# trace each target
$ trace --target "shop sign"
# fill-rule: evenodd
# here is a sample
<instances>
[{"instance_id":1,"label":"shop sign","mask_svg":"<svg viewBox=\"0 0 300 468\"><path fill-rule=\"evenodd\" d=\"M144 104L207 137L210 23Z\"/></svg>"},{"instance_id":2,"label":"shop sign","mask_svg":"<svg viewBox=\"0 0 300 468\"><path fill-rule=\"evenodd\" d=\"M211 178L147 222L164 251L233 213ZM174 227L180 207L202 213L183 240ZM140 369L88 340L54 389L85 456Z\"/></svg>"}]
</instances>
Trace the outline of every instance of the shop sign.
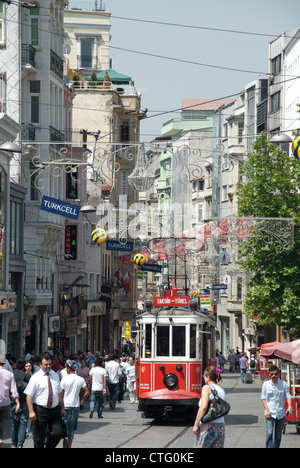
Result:
<instances>
[{"instance_id":1,"label":"shop sign","mask_svg":"<svg viewBox=\"0 0 300 468\"><path fill-rule=\"evenodd\" d=\"M79 205L71 204L67 202L50 197L46 196L43 196L42 201L40 208L42 210L68 218L77 220L79 216L81 207Z\"/></svg>"}]
</instances>

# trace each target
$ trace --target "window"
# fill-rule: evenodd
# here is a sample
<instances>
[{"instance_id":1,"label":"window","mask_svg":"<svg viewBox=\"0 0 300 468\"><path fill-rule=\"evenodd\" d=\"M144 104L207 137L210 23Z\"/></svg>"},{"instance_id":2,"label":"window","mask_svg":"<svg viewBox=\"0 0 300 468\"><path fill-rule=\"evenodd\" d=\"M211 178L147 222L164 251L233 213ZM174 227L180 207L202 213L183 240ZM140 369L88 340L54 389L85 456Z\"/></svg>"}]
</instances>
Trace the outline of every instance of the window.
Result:
<instances>
[{"instance_id":1,"label":"window","mask_svg":"<svg viewBox=\"0 0 300 468\"><path fill-rule=\"evenodd\" d=\"M5 113L6 111L6 78L4 74L0 74L0 111L1 113Z\"/></svg>"},{"instance_id":2,"label":"window","mask_svg":"<svg viewBox=\"0 0 300 468\"><path fill-rule=\"evenodd\" d=\"M228 199L228 187L229 186L225 185L223 186L222 187L222 201L227 201Z\"/></svg>"},{"instance_id":3,"label":"window","mask_svg":"<svg viewBox=\"0 0 300 468\"><path fill-rule=\"evenodd\" d=\"M272 72L274 75L278 75L281 71L281 54L279 54L279 55L272 59Z\"/></svg>"},{"instance_id":4,"label":"window","mask_svg":"<svg viewBox=\"0 0 300 468\"><path fill-rule=\"evenodd\" d=\"M271 96L271 112L275 112L279 110L280 108L280 92L281 91L277 92Z\"/></svg>"},{"instance_id":5,"label":"window","mask_svg":"<svg viewBox=\"0 0 300 468\"><path fill-rule=\"evenodd\" d=\"M70 166L70 170L66 175L66 198L72 199L76 200L78 198L77 181L77 169L72 169Z\"/></svg>"},{"instance_id":6,"label":"window","mask_svg":"<svg viewBox=\"0 0 300 468\"><path fill-rule=\"evenodd\" d=\"M152 328L151 324L146 324L145 337L145 358L151 358L152 354Z\"/></svg>"},{"instance_id":7,"label":"window","mask_svg":"<svg viewBox=\"0 0 300 468\"><path fill-rule=\"evenodd\" d=\"M242 281L239 277L238 279L237 286L237 300L242 300Z\"/></svg>"},{"instance_id":8,"label":"window","mask_svg":"<svg viewBox=\"0 0 300 468\"><path fill-rule=\"evenodd\" d=\"M94 39L92 38L89 38L85 39L81 39L80 43L81 45L81 59L80 64L81 68L92 68L93 66L93 57Z\"/></svg>"},{"instance_id":9,"label":"window","mask_svg":"<svg viewBox=\"0 0 300 468\"><path fill-rule=\"evenodd\" d=\"M238 144L241 144L243 141L244 123L243 122L239 122L238 125Z\"/></svg>"},{"instance_id":10,"label":"window","mask_svg":"<svg viewBox=\"0 0 300 468\"><path fill-rule=\"evenodd\" d=\"M20 255L21 253L21 226L22 220L21 207L21 203L18 203L14 201L11 201L11 221L10 219L11 225L10 230L11 234L10 245L10 254L13 255Z\"/></svg>"},{"instance_id":11,"label":"window","mask_svg":"<svg viewBox=\"0 0 300 468\"><path fill-rule=\"evenodd\" d=\"M173 325L170 326L166 325L158 325L156 331L157 329L157 353L156 353L158 357L167 357L172 356L181 357L185 357L186 353L186 325L181 326ZM171 343L171 348L169 347Z\"/></svg>"},{"instance_id":12,"label":"window","mask_svg":"<svg viewBox=\"0 0 300 468\"><path fill-rule=\"evenodd\" d=\"M3 44L4 42L4 4L2 3L0 3L0 43Z\"/></svg>"},{"instance_id":13,"label":"window","mask_svg":"<svg viewBox=\"0 0 300 468\"><path fill-rule=\"evenodd\" d=\"M34 46L39 46L39 5L38 7L30 9L31 25L31 45Z\"/></svg>"},{"instance_id":14,"label":"window","mask_svg":"<svg viewBox=\"0 0 300 468\"><path fill-rule=\"evenodd\" d=\"M207 113L206 111L196 110L183 110L182 113L182 118L185 120L203 120L207 119Z\"/></svg>"},{"instance_id":15,"label":"window","mask_svg":"<svg viewBox=\"0 0 300 468\"><path fill-rule=\"evenodd\" d=\"M196 335L197 330L197 326L195 325L190 325L190 357L191 359L196 358L196 351L197 333Z\"/></svg>"},{"instance_id":16,"label":"window","mask_svg":"<svg viewBox=\"0 0 300 468\"><path fill-rule=\"evenodd\" d=\"M199 204L198 207L198 222L202 222L204 219L204 209L203 204Z\"/></svg>"},{"instance_id":17,"label":"window","mask_svg":"<svg viewBox=\"0 0 300 468\"><path fill-rule=\"evenodd\" d=\"M130 140L130 121L128 120L123 120L121 121L120 134L120 139L122 143L128 143Z\"/></svg>"},{"instance_id":18,"label":"window","mask_svg":"<svg viewBox=\"0 0 300 468\"><path fill-rule=\"evenodd\" d=\"M170 335L169 337L170 327L168 326L157 326L157 356L169 356L169 345Z\"/></svg>"},{"instance_id":19,"label":"window","mask_svg":"<svg viewBox=\"0 0 300 468\"><path fill-rule=\"evenodd\" d=\"M30 122L33 124L38 124L40 121L40 81L30 81Z\"/></svg>"},{"instance_id":20,"label":"window","mask_svg":"<svg viewBox=\"0 0 300 468\"><path fill-rule=\"evenodd\" d=\"M33 201L38 201L39 199L39 191L37 187L38 185L38 174L36 166L31 162L30 163L29 167L30 177L30 200Z\"/></svg>"},{"instance_id":21,"label":"window","mask_svg":"<svg viewBox=\"0 0 300 468\"><path fill-rule=\"evenodd\" d=\"M186 328L185 326L172 326L172 356L185 356L186 353L185 348L186 338L185 334Z\"/></svg>"}]
</instances>

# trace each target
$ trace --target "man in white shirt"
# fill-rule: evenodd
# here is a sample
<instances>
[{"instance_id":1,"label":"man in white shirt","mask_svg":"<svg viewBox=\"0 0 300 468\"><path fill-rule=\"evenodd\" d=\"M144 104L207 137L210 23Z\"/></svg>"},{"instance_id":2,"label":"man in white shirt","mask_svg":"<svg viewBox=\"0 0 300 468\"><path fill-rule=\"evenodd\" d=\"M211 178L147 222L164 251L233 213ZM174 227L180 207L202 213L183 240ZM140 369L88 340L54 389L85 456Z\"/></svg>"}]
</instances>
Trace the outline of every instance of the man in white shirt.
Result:
<instances>
[{"instance_id":1,"label":"man in white shirt","mask_svg":"<svg viewBox=\"0 0 300 468\"><path fill-rule=\"evenodd\" d=\"M282 434L286 416L291 415L293 411L292 402L292 397L286 382L279 378L279 370L277 366L271 365L269 369L271 380L266 381L263 385L261 395L261 399L265 410L266 426L266 448L280 448ZM286 399L289 407L285 410L285 403Z\"/></svg>"},{"instance_id":2,"label":"man in white shirt","mask_svg":"<svg viewBox=\"0 0 300 468\"><path fill-rule=\"evenodd\" d=\"M114 355L110 355L109 360L106 365L107 377L107 381L110 394L110 408L115 410L115 406L120 390L119 382L122 375L122 371L118 362L116 362L115 357Z\"/></svg>"},{"instance_id":3,"label":"man in white shirt","mask_svg":"<svg viewBox=\"0 0 300 468\"><path fill-rule=\"evenodd\" d=\"M91 391L90 410L90 418L92 418L95 410L96 403L98 402L98 419L103 418L102 414L104 399L105 394L106 396L107 375L107 371L102 367L103 361L102 359L96 359L96 366L90 370L89 379Z\"/></svg>"},{"instance_id":4,"label":"man in white shirt","mask_svg":"<svg viewBox=\"0 0 300 468\"><path fill-rule=\"evenodd\" d=\"M64 407L61 388L59 378L55 372L51 369L52 363L51 355L44 354L41 361L40 367L40 371L34 374L31 378L28 385L24 391L27 396L27 403L29 411L29 417L33 424L33 436L35 448L55 448L64 436L64 425L62 419L64 415ZM45 444L46 431L49 427L49 435Z\"/></svg>"},{"instance_id":5,"label":"man in white shirt","mask_svg":"<svg viewBox=\"0 0 300 468\"><path fill-rule=\"evenodd\" d=\"M67 375L62 379L61 383L65 412L64 421L67 427L68 431L68 448L71 448L78 422L79 413L80 407L80 393L83 388L85 394L81 397L83 400L89 396L90 394L89 390L84 379L76 374L77 367L76 362L71 360L67 360L66 365L66 369Z\"/></svg>"}]
</instances>

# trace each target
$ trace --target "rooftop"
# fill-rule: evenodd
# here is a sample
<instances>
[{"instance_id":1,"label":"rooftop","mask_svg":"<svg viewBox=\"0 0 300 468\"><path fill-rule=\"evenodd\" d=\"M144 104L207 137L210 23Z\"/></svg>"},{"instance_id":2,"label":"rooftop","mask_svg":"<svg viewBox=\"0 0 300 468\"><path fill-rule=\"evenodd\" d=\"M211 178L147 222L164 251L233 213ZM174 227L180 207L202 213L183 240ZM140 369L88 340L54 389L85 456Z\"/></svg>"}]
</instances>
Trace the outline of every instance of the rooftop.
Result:
<instances>
[{"instance_id":1,"label":"rooftop","mask_svg":"<svg viewBox=\"0 0 300 468\"><path fill-rule=\"evenodd\" d=\"M189 110L187 109L200 110L216 110L225 105L232 103L236 99L212 99L206 98L208 99L183 99L182 102L182 111Z\"/></svg>"},{"instance_id":2,"label":"rooftop","mask_svg":"<svg viewBox=\"0 0 300 468\"><path fill-rule=\"evenodd\" d=\"M107 10L106 9L106 4L101 0L69 0L69 4L67 8L68 10L89 11L94 11L98 12Z\"/></svg>"}]
</instances>

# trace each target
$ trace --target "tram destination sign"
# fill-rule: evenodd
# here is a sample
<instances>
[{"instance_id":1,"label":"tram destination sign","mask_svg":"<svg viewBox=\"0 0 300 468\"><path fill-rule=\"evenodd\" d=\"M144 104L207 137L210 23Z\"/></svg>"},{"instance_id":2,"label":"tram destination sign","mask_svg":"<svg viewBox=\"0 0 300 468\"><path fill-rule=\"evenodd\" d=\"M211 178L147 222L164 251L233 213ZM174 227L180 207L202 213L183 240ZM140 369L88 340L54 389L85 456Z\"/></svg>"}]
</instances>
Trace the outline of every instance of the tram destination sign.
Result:
<instances>
[{"instance_id":1,"label":"tram destination sign","mask_svg":"<svg viewBox=\"0 0 300 468\"><path fill-rule=\"evenodd\" d=\"M190 297L184 296L179 296L176 290L169 289L166 293L165 297L154 297L153 300L154 306L161 307L176 306L178 306L189 307Z\"/></svg>"}]
</instances>

